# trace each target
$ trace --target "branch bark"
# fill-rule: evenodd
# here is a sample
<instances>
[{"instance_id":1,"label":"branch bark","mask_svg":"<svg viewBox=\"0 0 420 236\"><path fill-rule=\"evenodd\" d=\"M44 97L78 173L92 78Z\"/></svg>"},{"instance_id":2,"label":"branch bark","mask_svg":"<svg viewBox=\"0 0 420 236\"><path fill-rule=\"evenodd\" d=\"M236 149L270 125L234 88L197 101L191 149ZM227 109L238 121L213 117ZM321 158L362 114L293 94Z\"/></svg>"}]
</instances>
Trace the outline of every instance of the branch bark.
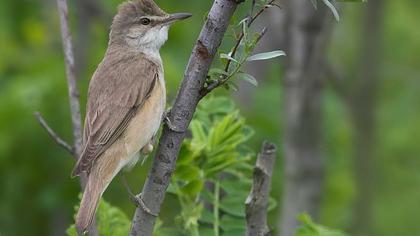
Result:
<instances>
[{"instance_id":1,"label":"branch bark","mask_svg":"<svg viewBox=\"0 0 420 236\"><path fill-rule=\"evenodd\" d=\"M82 125L80 109L79 94L75 73L74 59L72 41L69 25L68 13L67 0L56 0L60 19L61 36L62 40L66 69L66 75L68 87L70 108L71 113L72 127L74 143L72 148L74 156L77 161L81 153L82 143ZM89 228L90 235L94 236L98 236L99 234L97 229L95 219ZM81 174L80 179L81 189L84 189L87 177L86 174Z\"/></svg>"},{"instance_id":2,"label":"branch bark","mask_svg":"<svg viewBox=\"0 0 420 236\"><path fill-rule=\"evenodd\" d=\"M232 16L241 1L233 0L215 0L190 57L188 65L185 72L183 80L172 109L167 116L171 122L172 130L165 124L157 151L141 194L139 194L150 211L156 214L160 212L161 205L163 202L166 190L170 182L171 176L175 168L176 160L187 129L197 105L201 97L200 92L204 85L206 78L214 57L226 31ZM142 208L138 207L133 218L130 235L136 235L147 236L152 234L156 219L156 216L149 214Z\"/></svg>"},{"instance_id":3,"label":"branch bark","mask_svg":"<svg viewBox=\"0 0 420 236\"><path fill-rule=\"evenodd\" d=\"M254 178L251 191L247 198L245 203L246 209L246 215L247 227L246 236L265 236L270 234L270 230L267 223L267 212L269 200L269 196L272 177L272 173L275 161L276 153L276 146L271 143L264 142L260 153L258 156L254 170Z\"/></svg>"},{"instance_id":4,"label":"branch bark","mask_svg":"<svg viewBox=\"0 0 420 236\"><path fill-rule=\"evenodd\" d=\"M71 35L69 27L68 18L68 11L67 4L66 0L57 0L58 9L60 17L61 34L63 45L65 59L67 80L69 92L69 96L71 115L72 125L73 129L74 147L75 156L78 158L81 152L82 142L82 126L80 109L79 96L75 74L74 61L73 49Z\"/></svg>"}]
</instances>

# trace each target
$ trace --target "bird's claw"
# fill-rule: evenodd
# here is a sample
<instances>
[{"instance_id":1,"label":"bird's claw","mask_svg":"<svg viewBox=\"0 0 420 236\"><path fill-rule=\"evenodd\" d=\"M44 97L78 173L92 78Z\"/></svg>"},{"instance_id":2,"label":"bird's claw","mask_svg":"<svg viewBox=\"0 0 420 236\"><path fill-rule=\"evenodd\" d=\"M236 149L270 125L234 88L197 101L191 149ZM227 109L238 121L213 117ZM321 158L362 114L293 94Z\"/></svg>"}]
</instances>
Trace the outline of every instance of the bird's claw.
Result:
<instances>
[{"instance_id":1,"label":"bird's claw","mask_svg":"<svg viewBox=\"0 0 420 236\"><path fill-rule=\"evenodd\" d=\"M140 195L135 196L134 195L132 200L134 204L135 204L137 208L138 207L142 208L146 213L153 216L158 217L158 214L153 213L146 205L142 197L142 193L138 194Z\"/></svg>"},{"instance_id":2,"label":"bird's claw","mask_svg":"<svg viewBox=\"0 0 420 236\"><path fill-rule=\"evenodd\" d=\"M123 176L123 183L128 193L130 201L137 207L139 207L143 209L146 213L153 216L158 217L158 214L153 213L146 205L142 197L142 193L138 194L139 195L134 195L129 186L125 178L125 176Z\"/></svg>"},{"instance_id":3,"label":"bird's claw","mask_svg":"<svg viewBox=\"0 0 420 236\"><path fill-rule=\"evenodd\" d=\"M169 117L170 110L169 110L164 113L164 117L163 120L167 127L172 131L178 133L183 133L186 131L181 129L180 129L173 124Z\"/></svg>"}]
</instances>

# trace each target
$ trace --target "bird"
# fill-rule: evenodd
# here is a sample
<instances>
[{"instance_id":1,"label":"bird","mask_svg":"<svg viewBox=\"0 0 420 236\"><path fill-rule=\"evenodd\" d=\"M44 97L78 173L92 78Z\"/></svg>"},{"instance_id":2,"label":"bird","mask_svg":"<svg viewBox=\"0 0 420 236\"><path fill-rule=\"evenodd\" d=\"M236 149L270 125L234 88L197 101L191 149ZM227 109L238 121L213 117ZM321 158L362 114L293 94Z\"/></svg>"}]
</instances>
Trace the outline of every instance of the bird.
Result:
<instances>
[{"instance_id":1,"label":"bird","mask_svg":"<svg viewBox=\"0 0 420 236\"><path fill-rule=\"evenodd\" d=\"M121 3L111 23L108 46L103 59L94 73L89 83L86 108L86 115L84 123L82 151L72 173L72 177L78 176L85 171L87 180L75 221L76 228L79 234L85 234L95 216L99 200L111 181L123 167L132 167L138 160L140 156L150 153L153 149L154 141L161 123L165 111L166 101L166 91L163 66L159 51L168 38L168 31L171 24L177 21L191 17L190 13L181 13L169 14L164 11L152 0L134 0Z\"/></svg>"}]
</instances>

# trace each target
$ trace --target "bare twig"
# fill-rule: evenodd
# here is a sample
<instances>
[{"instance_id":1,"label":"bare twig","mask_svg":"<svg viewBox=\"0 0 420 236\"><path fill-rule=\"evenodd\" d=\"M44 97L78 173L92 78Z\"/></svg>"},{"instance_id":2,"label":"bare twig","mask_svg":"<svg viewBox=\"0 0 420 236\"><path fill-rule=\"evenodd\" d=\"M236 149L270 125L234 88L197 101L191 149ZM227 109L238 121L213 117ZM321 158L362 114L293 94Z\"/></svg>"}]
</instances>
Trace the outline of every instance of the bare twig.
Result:
<instances>
[{"instance_id":1,"label":"bare twig","mask_svg":"<svg viewBox=\"0 0 420 236\"><path fill-rule=\"evenodd\" d=\"M204 97L209 93L214 90L214 89L223 85L230 79L230 76L225 75L221 75L221 79L216 80L211 83L206 87L201 90L201 96ZM251 15L249 15L246 23L248 28L252 25L257 18L268 8L273 5L275 5L275 0L271 0L266 4L268 5L263 6L256 14L251 17L253 13L254 7L254 2L251 8ZM239 37L238 37L234 46L231 51L230 55L232 58L235 56L238 49L245 35L245 33L242 27ZM257 39L256 38L256 43L258 43L263 36L264 36L266 32L266 28L264 28L260 33ZM227 74L228 73L230 68L231 62L233 60L227 60L226 66L225 66L224 70Z\"/></svg>"},{"instance_id":2,"label":"bare twig","mask_svg":"<svg viewBox=\"0 0 420 236\"><path fill-rule=\"evenodd\" d=\"M66 0L57 0L57 3L60 17L61 33L62 40L66 65L67 82L68 84L70 105L72 125L73 129L74 145L74 152L77 158L78 158L81 152L82 142L82 124L81 119L79 97L79 93L77 88L77 84L75 76L74 61L72 41L69 27L68 18L68 11L67 4Z\"/></svg>"},{"instance_id":3,"label":"bare twig","mask_svg":"<svg viewBox=\"0 0 420 236\"><path fill-rule=\"evenodd\" d=\"M77 83L75 75L74 60L72 41L71 35L69 27L67 0L57 0L57 5L60 18L61 37L62 37L63 46L66 68L66 75L68 86L72 126L74 142L73 152L76 159L78 159L81 153L82 143L82 123L81 118L79 96L79 92L77 87ZM90 235L95 236L99 235L96 225L95 218L89 229ZM86 174L80 174L80 183L83 191L87 178Z\"/></svg>"},{"instance_id":4,"label":"bare twig","mask_svg":"<svg viewBox=\"0 0 420 236\"><path fill-rule=\"evenodd\" d=\"M59 136L48 124L39 112L34 112L34 115L40 124L47 132L50 136L58 145L62 147L67 151L73 156L74 156L74 151L72 146L70 145Z\"/></svg>"},{"instance_id":5,"label":"bare twig","mask_svg":"<svg viewBox=\"0 0 420 236\"><path fill-rule=\"evenodd\" d=\"M269 235L270 230L267 224L267 213L272 175L272 173L276 155L276 146L271 143L264 142L260 153L258 156L254 170L253 185L250 193L247 198L245 203L246 209L246 215L247 227L246 236L262 236Z\"/></svg>"},{"instance_id":6,"label":"bare twig","mask_svg":"<svg viewBox=\"0 0 420 236\"><path fill-rule=\"evenodd\" d=\"M176 160L187 129L197 105L201 97L200 92L204 85L206 78L214 57L226 31L230 20L240 1L224 0L215 0L200 34L189 60L182 83L177 95L174 105L168 115L172 128L176 126L176 132L165 124L163 131L155 157L143 188L141 196L145 204L152 213L159 213L165 194L166 189L169 185L171 176L175 168ZM156 216L147 213L144 209L137 207L132 223L130 235L135 235L148 236L152 234L154 226L156 220Z\"/></svg>"}]
</instances>

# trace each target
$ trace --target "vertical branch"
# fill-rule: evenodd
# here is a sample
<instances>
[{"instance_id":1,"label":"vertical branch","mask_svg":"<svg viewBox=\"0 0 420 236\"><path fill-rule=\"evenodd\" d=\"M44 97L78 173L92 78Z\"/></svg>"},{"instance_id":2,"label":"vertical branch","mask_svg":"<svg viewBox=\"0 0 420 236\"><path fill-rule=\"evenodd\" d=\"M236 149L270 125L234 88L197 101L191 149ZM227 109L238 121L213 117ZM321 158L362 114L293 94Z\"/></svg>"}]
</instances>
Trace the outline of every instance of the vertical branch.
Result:
<instances>
[{"instance_id":1,"label":"vertical branch","mask_svg":"<svg viewBox=\"0 0 420 236\"><path fill-rule=\"evenodd\" d=\"M272 175L276 154L276 146L271 143L264 142L261 151L258 156L254 170L253 182L250 194L248 196L245 203L246 209L246 217L247 225L246 236L262 236L269 235L270 230L267 224L267 213Z\"/></svg>"},{"instance_id":2,"label":"vertical branch","mask_svg":"<svg viewBox=\"0 0 420 236\"><path fill-rule=\"evenodd\" d=\"M76 158L78 158L81 152L82 142L82 127L80 110L79 95L75 74L74 61L72 41L69 27L68 18L68 9L66 0L57 0L58 9L60 17L61 34L63 45L65 59L67 80L69 92L69 97L71 114L72 126L74 142L74 149Z\"/></svg>"},{"instance_id":3,"label":"vertical branch","mask_svg":"<svg viewBox=\"0 0 420 236\"><path fill-rule=\"evenodd\" d=\"M75 159L78 159L81 153L82 143L82 126L80 109L79 94L75 73L72 40L69 25L68 13L67 0L57 0L58 11L60 16L60 22L61 34L63 45L64 54L66 67L66 76L68 85L69 97L72 125L73 134L74 142L73 147L74 155ZM89 228L90 235L95 236L99 235L96 226L95 219ZM83 191L86 181L87 177L85 173L80 176L80 183Z\"/></svg>"},{"instance_id":4,"label":"vertical branch","mask_svg":"<svg viewBox=\"0 0 420 236\"><path fill-rule=\"evenodd\" d=\"M333 21L324 5L320 5L316 11L309 0L289 0L287 5L287 53L284 80L284 98L285 128L284 143L285 175L284 194L282 206L282 216L279 225L279 235L293 235L298 223L296 219L297 213L308 212L312 217L317 218L321 202L324 170L323 171L321 142L322 138L322 101L323 87L321 75Z\"/></svg>"},{"instance_id":5,"label":"vertical branch","mask_svg":"<svg viewBox=\"0 0 420 236\"><path fill-rule=\"evenodd\" d=\"M169 185L171 176L175 168L176 160L187 129L197 105L201 98L200 91L203 87L209 70L217 50L221 43L228 26L231 18L238 4L243 1L237 0L215 0L207 17L204 25L189 60L182 83L171 111L168 115L168 118L171 122L171 129L165 124L160 140L157 151L147 178L140 196L145 204L153 214L148 213L141 207L137 207L132 223L130 235L135 235L148 236L152 234L156 219L156 216L159 212L164 199L166 190Z\"/></svg>"}]
</instances>

